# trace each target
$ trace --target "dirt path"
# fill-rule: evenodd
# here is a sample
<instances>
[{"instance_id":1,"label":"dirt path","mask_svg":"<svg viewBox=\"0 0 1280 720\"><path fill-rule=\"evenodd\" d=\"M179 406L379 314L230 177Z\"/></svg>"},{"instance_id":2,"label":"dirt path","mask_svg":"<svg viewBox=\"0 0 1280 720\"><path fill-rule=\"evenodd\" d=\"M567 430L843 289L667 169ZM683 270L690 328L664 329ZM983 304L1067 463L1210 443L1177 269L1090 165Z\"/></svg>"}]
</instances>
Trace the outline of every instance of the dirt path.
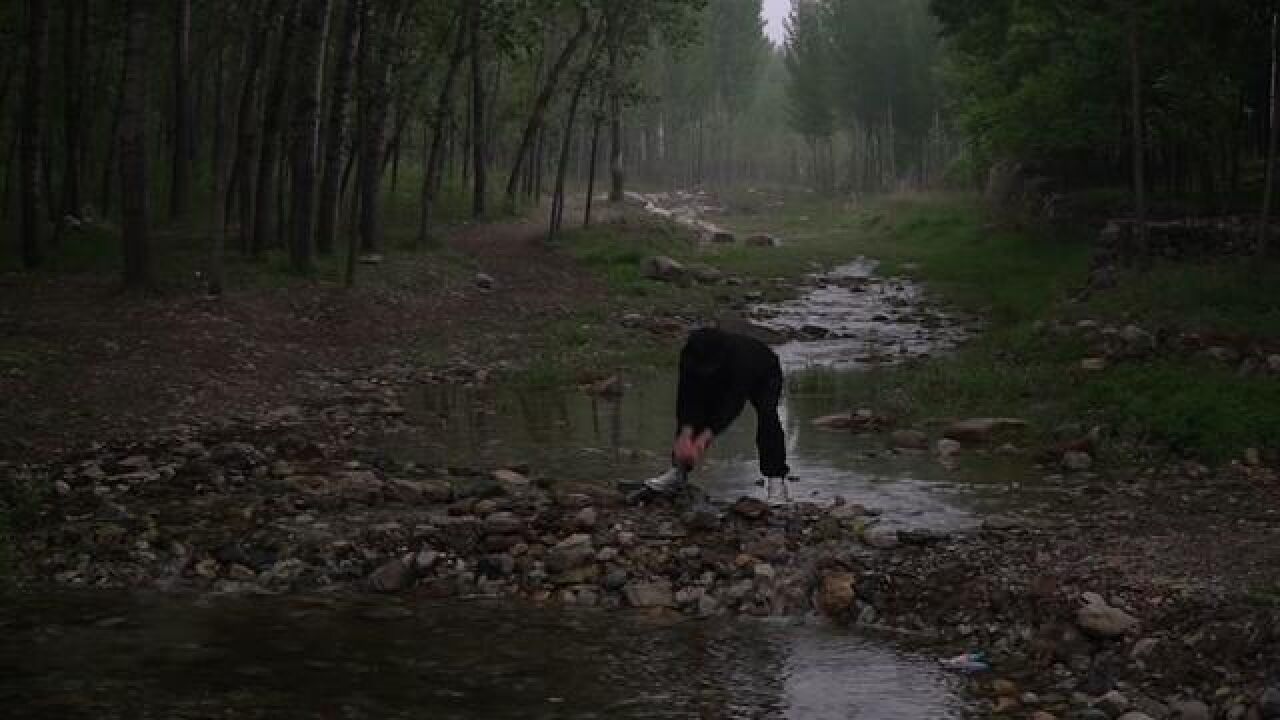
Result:
<instances>
[{"instance_id":1,"label":"dirt path","mask_svg":"<svg viewBox=\"0 0 1280 720\"><path fill-rule=\"evenodd\" d=\"M351 291L328 283L283 281L281 286L238 290L214 301L191 289L175 290L156 298L135 298L117 294L113 277L8 275L0 278L0 460L55 456L92 442L144 436L150 431L173 424L199 424L243 414L258 406L284 403L308 394L313 373L378 364L431 348L441 348L477 331L504 334L528 331L530 322L555 316L600 296L602 290L594 281L541 242L541 228L525 223L471 226L451 240L450 247L496 281L492 290L482 287L470 273L434 254L390 255L383 266L361 266L361 286Z\"/></svg>"}]
</instances>

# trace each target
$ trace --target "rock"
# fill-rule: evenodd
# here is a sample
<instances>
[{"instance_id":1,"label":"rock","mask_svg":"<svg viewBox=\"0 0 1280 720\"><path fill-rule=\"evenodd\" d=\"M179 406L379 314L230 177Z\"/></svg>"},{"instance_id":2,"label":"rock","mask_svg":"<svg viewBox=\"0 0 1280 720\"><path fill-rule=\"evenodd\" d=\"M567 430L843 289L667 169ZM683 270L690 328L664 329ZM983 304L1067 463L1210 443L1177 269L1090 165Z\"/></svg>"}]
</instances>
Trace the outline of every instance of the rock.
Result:
<instances>
[{"instance_id":1,"label":"rock","mask_svg":"<svg viewBox=\"0 0 1280 720\"><path fill-rule=\"evenodd\" d=\"M752 571L754 576L757 580L770 581L774 579L776 575L776 570L770 563L758 562L753 566Z\"/></svg>"},{"instance_id":2,"label":"rock","mask_svg":"<svg viewBox=\"0 0 1280 720\"><path fill-rule=\"evenodd\" d=\"M648 279L666 282L681 282L687 278L687 270L681 263L667 256L651 256L642 260L641 269L641 275Z\"/></svg>"},{"instance_id":3,"label":"rock","mask_svg":"<svg viewBox=\"0 0 1280 720\"><path fill-rule=\"evenodd\" d=\"M848 413L842 414L835 414L818 417L811 421L813 425L820 428L834 430L847 430L853 428L853 419L852 415Z\"/></svg>"},{"instance_id":4,"label":"rock","mask_svg":"<svg viewBox=\"0 0 1280 720\"><path fill-rule=\"evenodd\" d=\"M927 450L929 443L929 438L925 433L914 430L904 430L895 430L891 435L890 439L894 448L916 450Z\"/></svg>"},{"instance_id":5,"label":"rock","mask_svg":"<svg viewBox=\"0 0 1280 720\"><path fill-rule=\"evenodd\" d=\"M1120 715L1133 707L1128 698L1123 694L1116 690L1111 690L1098 699L1095 706L1107 713L1111 717L1116 717Z\"/></svg>"},{"instance_id":6,"label":"rock","mask_svg":"<svg viewBox=\"0 0 1280 720\"><path fill-rule=\"evenodd\" d=\"M524 521L518 516L511 512L504 511L491 513L483 520L483 532L487 535L511 535L523 533L526 526Z\"/></svg>"},{"instance_id":7,"label":"rock","mask_svg":"<svg viewBox=\"0 0 1280 720\"><path fill-rule=\"evenodd\" d=\"M1154 638L1142 638L1135 643L1130 652L1131 659L1140 660L1149 655L1156 647L1160 642Z\"/></svg>"},{"instance_id":8,"label":"rock","mask_svg":"<svg viewBox=\"0 0 1280 720\"><path fill-rule=\"evenodd\" d=\"M769 507L767 503L757 498L743 496L732 505L733 513L750 520L757 520L765 516L769 511Z\"/></svg>"},{"instance_id":9,"label":"rock","mask_svg":"<svg viewBox=\"0 0 1280 720\"><path fill-rule=\"evenodd\" d=\"M862 541L871 547L879 549L890 549L898 546L900 540L896 529L880 526L872 526L865 529L861 536Z\"/></svg>"},{"instance_id":10,"label":"rock","mask_svg":"<svg viewBox=\"0 0 1280 720\"><path fill-rule=\"evenodd\" d=\"M614 375L595 382L585 386L585 390L588 394L600 397L613 398L621 397L624 393L625 388L618 376Z\"/></svg>"},{"instance_id":11,"label":"rock","mask_svg":"<svg viewBox=\"0 0 1280 720\"><path fill-rule=\"evenodd\" d=\"M1276 374L1280 374L1280 354L1274 354L1267 357L1267 366L1269 371Z\"/></svg>"},{"instance_id":12,"label":"rock","mask_svg":"<svg viewBox=\"0 0 1280 720\"><path fill-rule=\"evenodd\" d=\"M587 507L579 511L576 515L574 521L575 526L579 529L589 531L595 529L598 519L598 513L594 507Z\"/></svg>"},{"instance_id":13,"label":"rock","mask_svg":"<svg viewBox=\"0 0 1280 720\"><path fill-rule=\"evenodd\" d=\"M513 494L521 492L528 489L531 485L530 481L524 474L508 469L498 469L490 472L490 477L495 481L500 484L505 491L509 494Z\"/></svg>"},{"instance_id":14,"label":"rock","mask_svg":"<svg viewBox=\"0 0 1280 720\"><path fill-rule=\"evenodd\" d=\"M547 552L546 565L548 570L553 573L560 573L583 565L594 560L595 553L590 536L585 534L575 534L558 543Z\"/></svg>"},{"instance_id":15,"label":"rock","mask_svg":"<svg viewBox=\"0 0 1280 720\"><path fill-rule=\"evenodd\" d=\"M1280 720L1280 685L1272 685L1264 691L1258 703L1258 710L1262 720Z\"/></svg>"},{"instance_id":16,"label":"rock","mask_svg":"<svg viewBox=\"0 0 1280 720\"><path fill-rule=\"evenodd\" d=\"M405 589L412 577L412 573L408 564L401 559L397 558L390 561L381 566L370 576L368 582L370 589L382 593L393 593Z\"/></svg>"},{"instance_id":17,"label":"rock","mask_svg":"<svg viewBox=\"0 0 1280 720\"><path fill-rule=\"evenodd\" d=\"M1069 451L1063 454L1062 461L1062 466L1067 470L1073 472L1084 472L1089 470L1093 464L1092 456L1086 452L1080 451Z\"/></svg>"},{"instance_id":18,"label":"rock","mask_svg":"<svg viewBox=\"0 0 1280 720\"><path fill-rule=\"evenodd\" d=\"M1107 366L1107 362L1105 358L1085 358L1080 361L1080 367L1082 370L1094 372L1106 370Z\"/></svg>"},{"instance_id":19,"label":"rock","mask_svg":"<svg viewBox=\"0 0 1280 720\"><path fill-rule=\"evenodd\" d=\"M1076 622L1086 633L1098 638L1113 638L1123 635L1138 624L1138 620L1121 609L1109 606L1097 593L1084 593L1085 604L1077 611Z\"/></svg>"},{"instance_id":20,"label":"rock","mask_svg":"<svg viewBox=\"0 0 1280 720\"><path fill-rule=\"evenodd\" d=\"M708 233L708 238L712 243L723 244L732 244L736 242L736 236L732 232L719 228L713 228Z\"/></svg>"},{"instance_id":21,"label":"rock","mask_svg":"<svg viewBox=\"0 0 1280 720\"><path fill-rule=\"evenodd\" d=\"M496 286L496 281L492 276L482 272L477 272L474 277L474 280L477 287L483 290L493 290Z\"/></svg>"},{"instance_id":22,"label":"rock","mask_svg":"<svg viewBox=\"0 0 1280 720\"><path fill-rule=\"evenodd\" d=\"M602 587L610 591L619 591L626 585L628 578L628 573L625 569L619 568L613 568L606 573L601 583Z\"/></svg>"},{"instance_id":23,"label":"rock","mask_svg":"<svg viewBox=\"0 0 1280 720\"><path fill-rule=\"evenodd\" d=\"M700 264L697 264L688 266L688 271L691 277L698 282L704 284L715 284L721 282L725 277L723 272L717 268L708 265Z\"/></svg>"},{"instance_id":24,"label":"rock","mask_svg":"<svg viewBox=\"0 0 1280 720\"><path fill-rule=\"evenodd\" d=\"M1254 467L1260 466L1262 464L1261 455L1258 449L1253 447L1245 449L1243 460L1246 465Z\"/></svg>"},{"instance_id":25,"label":"rock","mask_svg":"<svg viewBox=\"0 0 1280 720\"><path fill-rule=\"evenodd\" d=\"M666 580L657 582L635 582L629 583L623 587L623 595L628 605L635 608L665 608L674 607L675 603L671 585Z\"/></svg>"},{"instance_id":26,"label":"rock","mask_svg":"<svg viewBox=\"0 0 1280 720\"><path fill-rule=\"evenodd\" d=\"M63 496L71 495L72 490L71 486L65 481L60 479L55 482L54 487L58 495Z\"/></svg>"},{"instance_id":27,"label":"rock","mask_svg":"<svg viewBox=\"0 0 1280 720\"><path fill-rule=\"evenodd\" d=\"M951 458L961 453L962 447L961 443L955 440L948 438L941 438L937 444L937 452L940 457L945 458Z\"/></svg>"},{"instance_id":28,"label":"rock","mask_svg":"<svg viewBox=\"0 0 1280 720\"><path fill-rule=\"evenodd\" d=\"M995 435L1009 431L1025 429L1028 424L1025 420L1014 418L997 418L972 418L955 422L949 425L942 434L946 438L962 442L987 442Z\"/></svg>"},{"instance_id":29,"label":"rock","mask_svg":"<svg viewBox=\"0 0 1280 720\"><path fill-rule=\"evenodd\" d=\"M1119 720L1155 720L1151 716L1139 711L1131 711L1119 716Z\"/></svg>"},{"instance_id":30,"label":"rock","mask_svg":"<svg viewBox=\"0 0 1280 720\"><path fill-rule=\"evenodd\" d=\"M721 520L721 512L715 506L701 501L681 517L685 525L689 530L702 531L712 531L719 528Z\"/></svg>"},{"instance_id":31,"label":"rock","mask_svg":"<svg viewBox=\"0 0 1280 720\"><path fill-rule=\"evenodd\" d=\"M1007 679L1000 678L993 681L992 688L993 692L998 696L1014 696L1018 694L1018 689L1015 683Z\"/></svg>"},{"instance_id":32,"label":"rock","mask_svg":"<svg viewBox=\"0 0 1280 720\"><path fill-rule=\"evenodd\" d=\"M746 240L745 245L753 247L778 247L782 244L780 239L771 235L762 233L749 236Z\"/></svg>"},{"instance_id":33,"label":"rock","mask_svg":"<svg viewBox=\"0 0 1280 720\"><path fill-rule=\"evenodd\" d=\"M704 593L697 599L697 615L704 618L716 616L720 611L720 603L714 596L708 593Z\"/></svg>"},{"instance_id":34,"label":"rock","mask_svg":"<svg viewBox=\"0 0 1280 720\"><path fill-rule=\"evenodd\" d=\"M846 572L835 572L824 576L818 590L815 604L820 612L828 617L839 618L847 616L856 599L855 583L856 579L852 573Z\"/></svg>"},{"instance_id":35,"label":"rock","mask_svg":"<svg viewBox=\"0 0 1280 720\"><path fill-rule=\"evenodd\" d=\"M1059 720L1056 716L1046 711L1041 710L1033 713L1030 717L1031 720Z\"/></svg>"},{"instance_id":36,"label":"rock","mask_svg":"<svg viewBox=\"0 0 1280 720\"><path fill-rule=\"evenodd\" d=\"M1180 701L1170 704L1171 720L1212 720L1212 714L1210 709L1205 703L1198 701Z\"/></svg>"},{"instance_id":37,"label":"rock","mask_svg":"<svg viewBox=\"0 0 1280 720\"><path fill-rule=\"evenodd\" d=\"M440 560L440 553L428 548L424 548L415 555L413 562L413 569L417 574L422 575L427 573L434 569Z\"/></svg>"},{"instance_id":38,"label":"rock","mask_svg":"<svg viewBox=\"0 0 1280 720\"><path fill-rule=\"evenodd\" d=\"M1129 325L1120 330L1118 335L1124 344L1124 355L1131 357L1142 357L1148 355L1156 350L1156 339L1152 334L1135 325Z\"/></svg>"},{"instance_id":39,"label":"rock","mask_svg":"<svg viewBox=\"0 0 1280 720\"><path fill-rule=\"evenodd\" d=\"M377 253L367 253L360 255L359 260L360 264L373 265L377 265L382 263L384 259L384 255Z\"/></svg>"}]
</instances>

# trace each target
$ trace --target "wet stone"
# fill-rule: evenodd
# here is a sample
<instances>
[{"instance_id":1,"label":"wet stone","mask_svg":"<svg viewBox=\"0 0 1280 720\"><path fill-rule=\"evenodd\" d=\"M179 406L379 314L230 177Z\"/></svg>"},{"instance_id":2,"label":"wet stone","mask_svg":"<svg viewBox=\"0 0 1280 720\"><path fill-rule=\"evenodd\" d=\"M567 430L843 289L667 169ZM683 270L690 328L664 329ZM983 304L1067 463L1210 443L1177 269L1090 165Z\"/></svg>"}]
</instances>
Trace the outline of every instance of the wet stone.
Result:
<instances>
[{"instance_id":1,"label":"wet stone","mask_svg":"<svg viewBox=\"0 0 1280 720\"><path fill-rule=\"evenodd\" d=\"M654 608L673 607L675 603L670 582L632 582L623 587L623 595L628 605L635 608Z\"/></svg>"},{"instance_id":2,"label":"wet stone","mask_svg":"<svg viewBox=\"0 0 1280 720\"><path fill-rule=\"evenodd\" d=\"M412 572L408 563L398 558L386 563L377 569L369 578L369 587L376 592L385 593L393 593L404 589L412 579Z\"/></svg>"}]
</instances>

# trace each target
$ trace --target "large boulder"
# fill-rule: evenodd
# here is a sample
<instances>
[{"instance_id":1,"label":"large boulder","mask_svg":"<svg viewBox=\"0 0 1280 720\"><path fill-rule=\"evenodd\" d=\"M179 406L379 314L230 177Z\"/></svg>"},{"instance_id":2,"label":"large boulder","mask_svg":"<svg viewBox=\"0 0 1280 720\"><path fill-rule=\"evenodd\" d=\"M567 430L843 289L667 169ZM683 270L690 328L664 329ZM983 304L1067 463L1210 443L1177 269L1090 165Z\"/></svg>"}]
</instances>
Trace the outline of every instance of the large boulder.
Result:
<instances>
[{"instance_id":1,"label":"large boulder","mask_svg":"<svg viewBox=\"0 0 1280 720\"><path fill-rule=\"evenodd\" d=\"M1083 597L1084 604L1077 612L1077 625L1088 634L1100 638L1115 638L1123 635L1138 624L1138 620L1124 611L1109 605L1097 593L1085 593Z\"/></svg>"},{"instance_id":2,"label":"large boulder","mask_svg":"<svg viewBox=\"0 0 1280 720\"><path fill-rule=\"evenodd\" d=\"M986 442L996 435L1025 428L1028 424L1025 420L1010 418L989 417L987 418L973 418L957 421L948 426L943 433L943 437L962 442Z\"/></svg>"},{"instance_id":3,"label":"large boulder","mask_svg":"<svg viewBox=\"0 0 1280 720\"><path fill-rule=\"evenodd\" d=\"M667 256L657 255L645 258L641 264L641 273L646 278L659 281L677 283L686 282L688 278L688 272L684 265Z\"/></svg>"}]
</instances>

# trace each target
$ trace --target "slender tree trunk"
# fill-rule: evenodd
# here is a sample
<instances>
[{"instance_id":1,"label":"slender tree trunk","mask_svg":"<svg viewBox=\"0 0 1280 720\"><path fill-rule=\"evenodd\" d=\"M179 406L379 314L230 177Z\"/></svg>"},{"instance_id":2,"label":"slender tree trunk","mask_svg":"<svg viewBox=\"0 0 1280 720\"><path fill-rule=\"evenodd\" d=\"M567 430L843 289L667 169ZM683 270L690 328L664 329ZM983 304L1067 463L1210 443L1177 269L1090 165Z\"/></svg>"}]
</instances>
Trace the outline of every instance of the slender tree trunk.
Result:
<instances>
[{"instance_id":1,"label":"slender tree trunk","mask_svg":"<svg viewBox=\"0 0 1280 720\"><path fill-rule=\"evenodd\" d=\"M426 160L421 197L421 211L419 229L416 242L420 246L425 245L430 238L431 228L431 211L441 183L440 179L444 156L444 140L451 114L451 101L457 77L468 48L468 25L460 11L457 26L455 41L441 85L434 111L434 127Z\"/></svg>"},{"instance_id":2,"label":"slender tree trunk","mask_svg":"<svg viewBox=\"0 0 1280 720\"><path fill-rule=\"evenodd\" d=\"M1147 219L1145 165L1145 117L1143 108L1140 27L1138 9L1136 0L1130 0L1128 16L1128 33L1132 120L1133 124L1132 151L1135 206L1136 239L1141 257L1145 260L1148 250L1147 236L1148 232Z\"/></svg>"},{"instance_id":3,"label":"slender tree trunk","mask_svg":"<svg viewBox=\"0 0 1280 720\"><path fill-rule=\"evenodd\" d=\"M471 120L473 176L473 193L472 214L475 219L483 218L487 210L486 196L487 192L487 147L485 135L485 99L483 79L484 64L481 49L480 3L472 2L468 28L470 39L472 93Z\"/></svg>"},{"instance_id":4,"label":"slender tree trunk","mask_svg":"<svg viewBox=\"0 0 1280 720\"><path fill-rule=\"evenodd\" d=\"M226 118L226 101L225 48L220 46L216 53L216 66L214 70L213 109L213 129L211 141L211 173L214 184L214 198L221 198L219 184L225 182L224 176L226 171L225 152L227 127ZM221 208L223 202L214 202L215 209Z\"/></svg>"},{"instance_id":5,"label":"slender tree trunk","mask_svg":"<svg viewBox=\"0 0 1280 720\"><path fill-rule=\"evenodd\" d=\"M297 72L300 81L295 95L292 123L292 219L291 264L295 272L310 273L313 267L316 173L318 157L320 97L331 0L302 0L300 11L300 39Z\"/></svg>"},{"instance_id":6,"label":"slender tree trunk","mask_svg":"<svg viewBox=\"0 0 1280 720\"><path fill-rule=\"evenodd\" d=\"M65 145L62 211L67 214L79 217L82 211L82 183L84 144L84 65L87 47L88 0L64 0L65 20L64 59L64 139Z\"/></svg>"},{"instance_id":7,"label":"slender tree trunk","mask_svg":"<svg viewBox=\"0 0 1280 720\"><path fill-rule=\"evenodd\" d=\"M237 143L228 192L228 212L231 198L238 197L240 250L245 254L250 253L253 232L255 192L255 162L258 151L258 81L267 43L281 0L273 0L266 5L260 5L254 19L254 27L250 32L237 115Z\"/></svg>"},{"instance_id":8,"label":"slender tree trunk","mask_svg":"<svg viewBox=\"0 0 1280 720\"><path fill-rule=\"evenodd\" d=\"M190 93L190 41L192 20L191 11L191 0L176 0L175 8L173 72L174 84L173 148L170 205L170 216L175 219L184 217L190 212L190 192L193 157L193 115Z\"/></svg>"},{"instance_id":9,"label":"slender tree trunk","mask_svg":"<svg viewBox=\"0 0 1280 720\"><path fill-rule=\"evenodd\" d=\"M251 256L260 257L276 234L278 220L276 216L277 168L281 146L281 128L287 91L294 70L292 66L300 0L291 0L286 10L277 60L265 101L261 149L257 171L256 200L250 246Z\"/></svg>"},{"instance_id":10,"label":"slender tree trunk","mask_svg":"<svg viewBox=\"0 0 1280 720\"><path fill-rule=\"evenodd\" d=\"M564 47L551 68L535 101L519 141L506 188L506 201L509 207L514 207L522 171L534 144L537 133L541 127L547 110L558 88L561 76L570 63L590 29L589 15L584 8L580 14L579 25Z\"/></svg>"},{"instance_id":11,"label":"slender tree trunk","mask_svg":"<svg viewBox=\"0 0 1280 720\"><path fill-rule=\"evenodd\" d=\"M591 223L594 198L594 189L597 171L597 164L599 140L604 117L606 98L606 93L602 89L599 105L594 116L590 143L589 158L589 166L587 176L587 186L583 226L588 227Z\"/></svg>"},{"instance_id":12,"label":"slender tree trunk","mask_svg":"<svg viewBox=\"0 0 1280 720\"><path fill-rule=\"evenodd\" d=\"M620 84L618 51L615 47L610 50L609 84L610 88L609 98L610 134L611 139L610 156L610 203L621 203L624 198L625 172L623 153L622 101Z\"/></svg>"},{"instance_id":13,"label":"slender tree trunk","mask_svg":"<svg viewBox=\"0 0 1280 720\"><path fill-rule=\"evenodd\" d=\"M340 0L343 4L343 25L340 43L337 47L333 74L327 134L325 141L324 170L319 193L316 243L318 252L324 256L332 253L338 224L345 149L348 135L351 87L360 35L362 0Z\"/></svg>"},{"instance_id":14,"label":"slender tree trunk","mask_svg":"<svg viewBox=\"0 0 1280 720\"><path fill-rule=\"evenodd\" d=\"M148 231L149 209L146 142L147 41L150 18L150 0L129 0L124 56L124 78L119 142L120 158L122 211L122 234L124 253L124 285L130 289L150 289L153 285Z\"/></svg>"},{"instance_id":15,"label":"slender tree trunk","mask_svg":"<svg viewBox=\"0 0 1280 720\"><path fill-rule=\"evenodd\" d=\"M360 156L357 181L360 198L360 228L361 248L368 253L378 253L382 248L382 233L379 194L387 142L386 128L390 99L390 77L389 46L392 41L392 31L400 24L395 17L383 17L370 4L366 9L364 37L368 40L360 45L359 81L361 106L360 115Z\"/></svg>"},{"instance_id":16,"label":"slender tree trunk","mask_svg":"<svg viewBox=\"0 0 1280 720\"><path fill-rule=\"evenodd\" d=\"M1280 12L1272 15L1271 40L1270 95L1269 130L1266 157L1266 179L1258 230L1257 251L1262 256L1270 251L1271 219L1275 182L1277 147L1280 136Z\"/></svg>"},{"instance_id":17,"label":"slender tree trunk","mask_svg":"<svg viewBox=\"0 0 1280 720\"><path fill-rule=\"evenodd\" d=\"M548 238L548 242L553 242L562 225L565 203L565 182L570 153L574 138L573 130L581 98L590 75L591 70L600 49L603 34L598 27L595 40L578 77L567 112L554 193Z\"/></svg>"},{"instance_id":18,"label":"slender tree trunk","mask_svg":"<svg viewBox=\"0 0 1280 720\"><path fill-rule=\"evenodd\" d=\"M44 183L41 174L44 164L44 139L43 132L49 36L49 10L46 0L27 0L27 55L23 96L21 105L20 154L21 178L20 229L23 263L27 269L38 267L43 261L43 237L45 225L41 192Z\"/></svg>"}]
</instances>

